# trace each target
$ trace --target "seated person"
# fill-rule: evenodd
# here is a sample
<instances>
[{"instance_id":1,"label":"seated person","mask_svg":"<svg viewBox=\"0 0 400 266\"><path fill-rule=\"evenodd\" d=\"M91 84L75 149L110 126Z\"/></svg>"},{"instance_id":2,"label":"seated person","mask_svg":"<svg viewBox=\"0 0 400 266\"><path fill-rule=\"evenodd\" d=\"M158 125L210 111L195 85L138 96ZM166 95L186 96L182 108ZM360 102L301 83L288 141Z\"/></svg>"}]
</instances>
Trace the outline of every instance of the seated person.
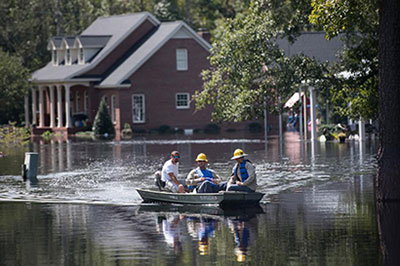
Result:
<instances>
[{"instance_id":1,"label":"seated person","mask_svg":"<svg viewBox=\"0 0 400 266\"><path fill-rule=\"evenodd\" d=\"M165 162L162 169L161 174L161 181L165 182L165 188L166 188L171 191L174 192L184 193L184 186L179 182L177 178L178 176L178 166L180 155L179 157L179 152L175 151L174 150L171 154L171 159Z\"/></svg>"},{"instance_id":2,"label":"seated person","mask_svg":"<svg viewBox=\"0 0 400 266\"><path fill-rule=\"evenodd\" d=\"M222 190L226 190L226 182L221 182L217 174L213 170L205 168L208 161L206 156L204 153L200 153L197 157L196 160L198 167L192 170L188 175L186 179L186 184L191 190L195 188L197 193L216 193Z\"/></svg>"},{"instance_id":3,"label":"seated person","mask_svg":"<svg viewBox=\"0 0 400 266\"><path fill-rule=\"evenodd\" d=\"M237 149L234 151L234 155L231 159L237 162L233 168L232 175L227 185L227 191L255 192L257 185L255 169L254 165L247 159L244 158L247 156L241 149Z\"/></svg>"}]
</instances>

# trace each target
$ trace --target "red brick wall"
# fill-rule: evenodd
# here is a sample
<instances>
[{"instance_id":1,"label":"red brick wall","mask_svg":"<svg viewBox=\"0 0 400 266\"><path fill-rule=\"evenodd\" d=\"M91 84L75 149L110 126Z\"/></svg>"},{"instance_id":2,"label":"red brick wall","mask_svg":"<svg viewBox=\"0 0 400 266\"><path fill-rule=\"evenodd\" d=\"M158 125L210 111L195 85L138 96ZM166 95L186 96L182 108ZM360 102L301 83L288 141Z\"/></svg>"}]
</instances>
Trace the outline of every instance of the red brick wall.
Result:
<instances>
[{"instance_id":1,"label":"red brick wall","mask_svg":"<svg viewBox=\"0 0 400 266\"><path fill-rule=\"evenodd\" d=\"M201 90L203 81L200 76L201 71L209 66L207 58L209 53L193 39L171 39L158 51L135 73L130 78L132 88L121 91L121 122L122 126L126 122L132 124L132 94L145 94L146 119L145 123L139 124L133 124L133 128L144 128L148 129L157 128L162 125L167 125L173 128L202 128L209 123L211 118L210 109L196 112L194 102L191 103L189 109L176 109L176 93L181 93L189 92L191 97L196 90ZM188 51L188 71L176 71L176 48L186 48Z\"/></svg>"}]
</instances>

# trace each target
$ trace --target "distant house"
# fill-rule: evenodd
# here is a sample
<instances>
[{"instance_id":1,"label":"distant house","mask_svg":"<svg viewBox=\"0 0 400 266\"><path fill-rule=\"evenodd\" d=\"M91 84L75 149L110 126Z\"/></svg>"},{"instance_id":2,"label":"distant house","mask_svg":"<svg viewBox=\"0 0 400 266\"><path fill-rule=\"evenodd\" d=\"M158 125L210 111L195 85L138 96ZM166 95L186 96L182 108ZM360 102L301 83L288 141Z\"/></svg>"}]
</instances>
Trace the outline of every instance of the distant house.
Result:
<instances>
[{"instance_id":1,"label":"distant house","mask_svg":"<svg viewBox=\"0 0 400 266\"><path fill-rule=\"evenodd\" d=\"M207 58L211 45L185 23L180 21L162 23L148 12L99 18L78 36L57 36L50 39L48 47L52 54L52 61L32 74L32 81L36 86L32 90L32 103L34 131L38 134L46 130L75 132L87 121L92 124L102 98L106 101L117 132L128 122L134 130L147 131L164 125L181 129L201 129L211 121L211 108L196 112L191 98L195 91L201 89L203 82L200 75L201 71L209 67Z\"/></svg>"}]
</instances>

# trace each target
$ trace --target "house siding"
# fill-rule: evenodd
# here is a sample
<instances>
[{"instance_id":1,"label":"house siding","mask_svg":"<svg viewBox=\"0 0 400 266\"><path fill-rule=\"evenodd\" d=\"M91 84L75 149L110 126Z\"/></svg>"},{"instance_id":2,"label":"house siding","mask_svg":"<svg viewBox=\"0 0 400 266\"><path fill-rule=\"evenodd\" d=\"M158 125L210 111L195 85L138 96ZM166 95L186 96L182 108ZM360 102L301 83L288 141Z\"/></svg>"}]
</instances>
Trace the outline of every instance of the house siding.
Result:
<instances>
[{"instance_id":1,"label":"house siding","mask_svg":"<svg viewBox=\"0 0 400 266\"><path fill-rule=\"evenodd\" d=\"M189 109L176 109L176 93L187 92L192 97L196 90L201 90L203 82L200 75L201 71L209 67L209 63L207 59L209 52L192 39L170 39L137 71L129 78L132 85L131 88L123 92L124 95L121 100L121 124L130 123L135 129L151 129L160 127L162 125L167 125L173 128L203 128L206 124L210 123L211 117L211 108L195 112L195 103L191 101ZM137 124L132 124L132 94L145 94L145 107L146 119L145 123ZM188 52L188 71L178 71L176 65L176 49L185 48Z\"/></svg>"}]
</instances>

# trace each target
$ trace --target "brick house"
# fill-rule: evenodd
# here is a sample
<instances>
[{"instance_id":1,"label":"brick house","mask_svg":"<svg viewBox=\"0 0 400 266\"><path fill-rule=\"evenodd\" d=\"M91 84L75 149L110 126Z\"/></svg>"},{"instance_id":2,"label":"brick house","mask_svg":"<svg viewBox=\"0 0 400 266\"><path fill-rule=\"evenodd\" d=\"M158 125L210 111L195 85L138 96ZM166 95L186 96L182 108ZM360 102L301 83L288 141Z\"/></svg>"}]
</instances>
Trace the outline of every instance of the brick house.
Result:
<instances>
[{"instance_id":1,"label":"brick house","mask_svg":"<svg viewBox=\"0 0 400 266\"><path fill-rule=\"evenodd\" d=\"M118 134L125 124L129 123L134 130L145 131L167 125L172 128L187 129L201 129L211 121L211 108L196 112L191 98L195 91L202 88L201 71L209 67L208 59L210 44L184 22L180 21L162 23L148 12L137 13L99 18L78 36L57 36L50 39L48 47L52 54L52 61L32 74L32 103L34 134L39 134L47 130L73 133L82 128L83 122L93 123L101 98L107 102L111 116Z\"/></svg>"}]
</instances>

